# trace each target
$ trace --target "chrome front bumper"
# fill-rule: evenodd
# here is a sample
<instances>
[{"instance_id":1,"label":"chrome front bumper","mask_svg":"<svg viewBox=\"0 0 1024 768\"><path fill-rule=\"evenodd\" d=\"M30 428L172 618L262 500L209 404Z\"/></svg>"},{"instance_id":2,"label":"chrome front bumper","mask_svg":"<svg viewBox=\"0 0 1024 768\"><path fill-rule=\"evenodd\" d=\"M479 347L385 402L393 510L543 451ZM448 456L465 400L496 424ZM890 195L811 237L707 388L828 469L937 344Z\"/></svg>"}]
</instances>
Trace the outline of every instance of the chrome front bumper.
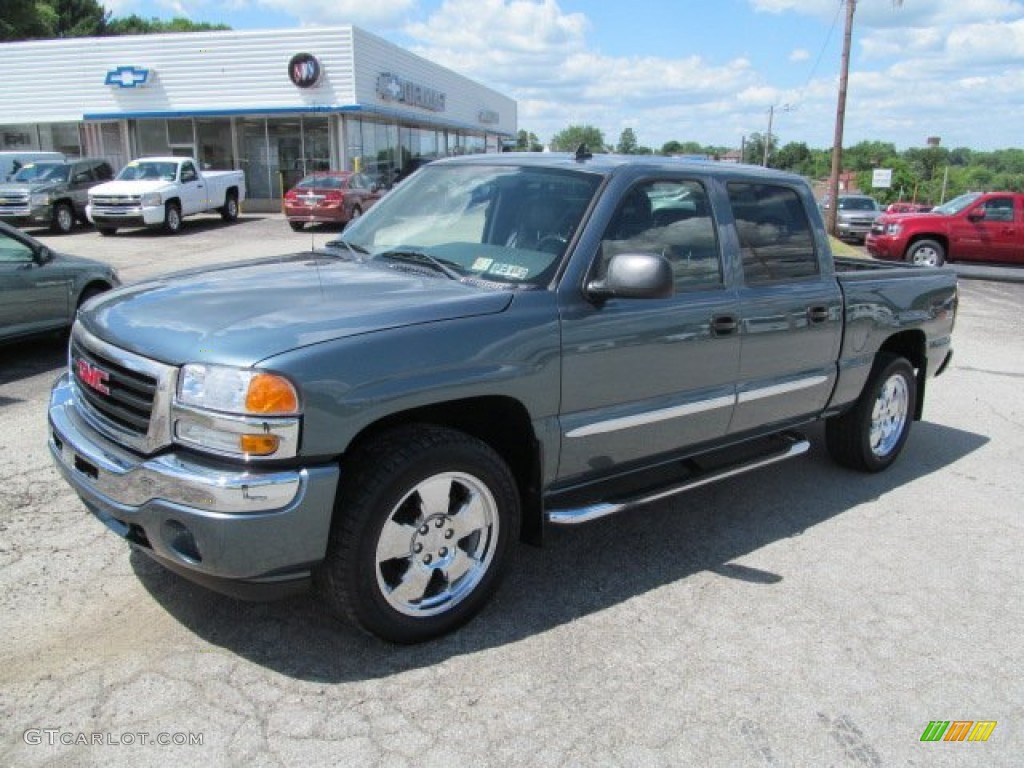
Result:
<instances>
[{"instance_id":1,"label":"chrome front bumper","mask_svg":"<svg viewBox=\"0 0 1024 768\"><path fill-rule=\"evenodd\" d=\"M93 514L122 537L127 538L176 571L225 592L215 580L235 580L270 583L309 577L312 566L323 559L328 538L339 471L337 464L285 469L254 468L226 462L207 461L186 453L167 452L147 458L121 448L100 435L77 412L75 387L66 372L54 384L49 405L50 449L56 465Z\"/></svg>"}]
</instances>

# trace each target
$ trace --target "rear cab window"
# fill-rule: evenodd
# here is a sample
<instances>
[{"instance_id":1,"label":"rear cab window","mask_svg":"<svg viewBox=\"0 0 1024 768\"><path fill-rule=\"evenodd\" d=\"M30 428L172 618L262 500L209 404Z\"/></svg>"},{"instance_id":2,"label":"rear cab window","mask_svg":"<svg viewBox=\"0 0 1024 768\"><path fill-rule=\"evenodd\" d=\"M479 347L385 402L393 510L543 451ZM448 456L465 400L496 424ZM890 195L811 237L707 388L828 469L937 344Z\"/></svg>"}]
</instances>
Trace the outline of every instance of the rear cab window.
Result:
<instances>
[{"instance_id":1,"label":"rear cab window","mask_svg":"<svg viewBox=\"0 0 1024 768\"><path fill-rule=\"evenodd\" d=\"M746 285L759 285L817 278L820 274L820 266L813 231L801 198L794 188L781 185L749 182L731 182L726 185L740 244L743 275Z\"/></svg>"}]
</instances>

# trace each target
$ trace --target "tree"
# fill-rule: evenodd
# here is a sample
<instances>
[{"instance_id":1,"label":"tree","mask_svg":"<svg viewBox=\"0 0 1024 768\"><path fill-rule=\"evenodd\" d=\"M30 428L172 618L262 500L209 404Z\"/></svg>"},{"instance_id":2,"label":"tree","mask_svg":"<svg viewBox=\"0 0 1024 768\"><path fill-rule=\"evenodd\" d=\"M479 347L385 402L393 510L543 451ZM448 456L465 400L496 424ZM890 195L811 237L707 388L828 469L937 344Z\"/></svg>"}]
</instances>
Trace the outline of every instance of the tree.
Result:
<instances>
[{"instance_id":1,"label":"tree","mask_svg":"<svg viewBox=\"0 0 1024 768\"><path fill-rule=\"evenodd\" d=\"M635 154L638 146L638 142L635 133L631 127L627 127L621 132L619 140L616 146L616 152L623 155Z\"/></svg>"},{"instance_id":2,"label":"tree","mask_svg":"<svg viewBox=\"0 0 1024 768\"><path fill-rule=\"evenodd\" d=\"M596 153L604 153L606 150L603 133L595 127L587 125L572 125L557 134L552 139L550 143L552 151L574 152L581 144L585 144L590 151Z\"/></svg>"},{"instance_id":3,"label":"tree","mask_svg":"<svg viewBox=\"0 0 1024 768\"><path fill-rule=\"evenodd\" d=\"M99 36L104 34L110 15L96 0L4 0L3 16L0 20L0 40L13 41L91 36Z\"/></svg>"},{"instance_id":4,"label":"tree","mask_svg":"<svg viewBox=\"0 0 1024 768\"><path fill-rule=\"evenodd\" d=\"M536 152L543 151L543 146L535 134L522 129L518 131L514 151L523 152Z\"/></svg>"},{"instance_id":5,"label":"tree","mask_svg":"<svg viewBox=\"0 0 1024 768\"><path fill-rule=\"evenodd\" d=\"M223 30L227 30L231 28L225 24L196 23L182 17L176 17L167 22L154 17L147 20L133 14L124 18L115 19L108 24L108 35L132 35Z\"/></svg>"}]
</instances>

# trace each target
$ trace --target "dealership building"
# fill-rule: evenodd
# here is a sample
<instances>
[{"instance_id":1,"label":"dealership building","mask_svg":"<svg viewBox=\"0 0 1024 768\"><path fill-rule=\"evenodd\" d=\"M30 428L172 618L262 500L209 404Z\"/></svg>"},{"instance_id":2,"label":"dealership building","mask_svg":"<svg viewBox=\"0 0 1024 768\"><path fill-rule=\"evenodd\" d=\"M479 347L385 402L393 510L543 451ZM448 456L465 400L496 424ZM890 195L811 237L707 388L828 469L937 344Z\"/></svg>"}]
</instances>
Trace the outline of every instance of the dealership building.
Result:
<instances>
[{"instance_id":1,"label":"dealership building","mask_svg":"<svg viewBox=\"0 0 1024 768\"><path fill-rule=\"evenodd\" d=\"M0 43L0 150L57 150L69 155L107 157L116 169L135 157L172 154L194 156L208 168L245 170L251 210L277 210L283 190L309 171L333 169L363 170L387 186L397 175L433 158L497 151L517 132L516 101L354 26L249 31L227 31Z\"/></svg>"}]
</instances>

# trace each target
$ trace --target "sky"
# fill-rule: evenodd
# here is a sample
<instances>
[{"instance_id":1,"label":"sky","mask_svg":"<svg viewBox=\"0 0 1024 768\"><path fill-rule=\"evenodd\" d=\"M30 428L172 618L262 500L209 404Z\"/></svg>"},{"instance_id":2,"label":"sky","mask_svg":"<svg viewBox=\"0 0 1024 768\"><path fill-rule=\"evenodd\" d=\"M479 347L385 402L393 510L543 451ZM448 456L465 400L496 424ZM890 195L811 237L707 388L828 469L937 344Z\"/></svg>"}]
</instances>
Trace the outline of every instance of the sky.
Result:
<instances>
[{"instance_id":1,"label":"sky","mask_svg":"<svg viewBox=\"0 0 1024 768\"><path fill-rule=\"evenodd\" d=\"M600 128L607 143L616 144L624 129L631 127L639 144L657 149L670 140L739 148L744 136L770 131L778 143L802 142L817 150L833 146L846 7L839 0L372 0L100 0L113 15L223 23L236 30L355 25L517 100L519 129L535 133L542 143L572 124ZM843 144L848 147L862 141L887 141L900 150L925 146L929 137L938 137L943 147L988 150L1024 147L1024 0L858 0L856 5Z\"/></svg>"}]
</instances>

